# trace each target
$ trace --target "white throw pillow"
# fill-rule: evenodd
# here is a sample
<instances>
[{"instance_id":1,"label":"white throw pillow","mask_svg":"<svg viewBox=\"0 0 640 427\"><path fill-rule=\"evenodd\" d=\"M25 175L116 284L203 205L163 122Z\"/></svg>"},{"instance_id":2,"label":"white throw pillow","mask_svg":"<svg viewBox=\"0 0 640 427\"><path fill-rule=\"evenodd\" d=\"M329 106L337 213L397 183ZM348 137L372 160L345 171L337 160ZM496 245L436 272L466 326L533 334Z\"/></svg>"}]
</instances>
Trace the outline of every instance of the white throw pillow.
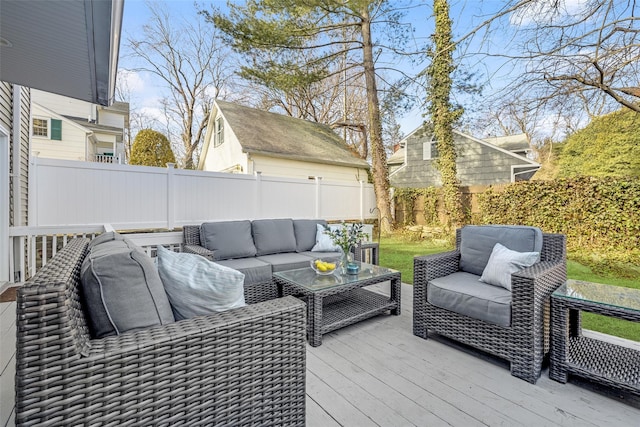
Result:
<instances>
[{"instance_id":1,"label":"white throw pillow","mask_svg":"<svg viewBox=\"0 0 640 427\"><path fill-rule=\"evenodd\" d=\"M493 285L502 287L511 291L511 274L537 263L540 257L540 252L518 252L509 249L497 242L493 249L489 259L480 279L480 281Z\"/></svg>"},{"instance_id":2,"label":"white throw pillow","mask_svg":"<svg viewBox=\"0 0 640 427\"><path fill-rule=\"evenodd\" d=\"M188 319L196 316L205 315L245 306L244 293L244 274L231 268L214 263L199 255L173 252L159 245L157 251L158 271L166 292L176 320Z\"/></svg>"},{"instance_id":3,"label":"white throw pillow","mask_svg":"<svg viewBox=\"0 0 640 427\"><path fill-rule=\"evenodd\" d=\"M316 243L311 250L317 252L336 252L340 251L340 247L334 244L330 236L325 233L325 228L322 224L317 224Z\"/></svg>"}]
</instances>

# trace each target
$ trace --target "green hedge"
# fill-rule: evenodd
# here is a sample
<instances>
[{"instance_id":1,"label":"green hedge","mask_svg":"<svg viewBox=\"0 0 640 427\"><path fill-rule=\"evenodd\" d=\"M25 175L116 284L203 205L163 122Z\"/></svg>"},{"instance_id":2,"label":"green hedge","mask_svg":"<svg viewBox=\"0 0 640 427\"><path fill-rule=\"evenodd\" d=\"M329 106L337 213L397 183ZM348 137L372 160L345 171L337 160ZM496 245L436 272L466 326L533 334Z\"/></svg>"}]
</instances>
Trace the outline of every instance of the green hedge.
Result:
<instances>
[{"instance_id":1,"label":"green hedge","mask_svg":"<svg viewBox=\"0 0 640 427\"><path fill-rule=\"evenodd\" d=\"M546 232L561 233L567 235L568 250L597 249L601 251L638 251L640 247L640 178L600 178L582 177L549 181L529 181L510 184L497 191L490 189L478 196L480 223L506 223L538 226Z\"/></svg>"}]
</instances>

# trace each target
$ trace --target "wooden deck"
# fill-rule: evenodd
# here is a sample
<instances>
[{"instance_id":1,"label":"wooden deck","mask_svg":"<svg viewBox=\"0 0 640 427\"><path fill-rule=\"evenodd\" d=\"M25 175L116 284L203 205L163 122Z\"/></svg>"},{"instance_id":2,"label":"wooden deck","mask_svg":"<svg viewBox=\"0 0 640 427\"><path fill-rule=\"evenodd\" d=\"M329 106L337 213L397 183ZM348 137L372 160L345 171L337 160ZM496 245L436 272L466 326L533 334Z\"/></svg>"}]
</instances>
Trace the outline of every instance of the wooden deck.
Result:
<instances>
[{"instance_id":1,"label":"wooden deck","mask_svg":"<svg viewBox=\"0 0 640 427\"><path fill-rule=\"evenodd\" d=\"M580 426L640 426L640 398L624 394L573 378L565 385L548 379L548 369L534 385L511 376L506 362L438 337L424 340L411 335L412 287L404 284L402 316L380 316L326 335L320 348L307 347L307 423L308 427L353 426L479 426L483 425ZM0 304L1 349L0 406L0 426L13 425L13 390L15 327L15 303Z\"/></svg>"}]
</instances>

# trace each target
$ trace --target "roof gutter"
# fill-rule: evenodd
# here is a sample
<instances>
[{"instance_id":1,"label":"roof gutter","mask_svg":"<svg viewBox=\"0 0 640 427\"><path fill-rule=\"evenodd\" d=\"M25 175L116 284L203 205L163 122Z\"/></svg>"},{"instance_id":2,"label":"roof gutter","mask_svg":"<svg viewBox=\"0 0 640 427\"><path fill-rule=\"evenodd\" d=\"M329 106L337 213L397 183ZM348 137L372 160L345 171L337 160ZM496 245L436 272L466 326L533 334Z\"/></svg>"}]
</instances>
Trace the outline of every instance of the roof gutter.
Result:
<instances>
[{"instance_id":1,"label":"roof gutter","mask_svg":"<svg viewBox=\"0 0 640 427\"><path fill-rule=\"evenodd\" d=\"M110 73L108 83L107 104L104 105L111 105L115 99L115 91L117 75L119 51L121 35L124 6L124 0L112 0L112 7L111 32L112 37L110 41L109 66Z\"/></svg>"},{"instance_id":2,"label":"roof gutter","mask_svg":"<svg viewBox=\"0 0 640 427\"><path fill-rule=\"evenodd\" d=\"M332 165L366 169L370 169L370 165L365 161L351 163L347 162L334 161L321 159L311 159L305 156L291 155L284 154L280 153L274 153L265 151L246 149L244 149L243 152L249 155L259 155L267 157L276 158L281 158L300 161L309 162Z\"/></svg>"}]
</instances>

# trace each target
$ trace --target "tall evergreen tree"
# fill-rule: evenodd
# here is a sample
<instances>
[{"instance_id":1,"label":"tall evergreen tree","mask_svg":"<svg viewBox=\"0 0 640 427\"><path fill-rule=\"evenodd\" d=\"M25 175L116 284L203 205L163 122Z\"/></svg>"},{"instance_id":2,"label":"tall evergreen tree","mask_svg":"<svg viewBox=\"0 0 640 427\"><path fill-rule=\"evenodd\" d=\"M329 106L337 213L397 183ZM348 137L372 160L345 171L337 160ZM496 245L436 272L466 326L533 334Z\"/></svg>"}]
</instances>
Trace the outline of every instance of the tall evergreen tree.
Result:
<instances>
[{"instance_id":1,"label":"tall evergreen tree","mask_svg":"<svg viewBox=\"0 0 640 427\"><path fill-rule=\"evenodd\" d=\"M427 69L429 80L428 90L429 112L439 155L437 165L440 172L443 187L444 207L448 220L448 226L454 227L463 223L464 219L459 181L457 177L456 157L453 135L453 126L462 114L462 109L454 107L450 100L452 87L452 75L456 68L453 59L453 54L455 47L452 36L452 24L449 14L449 7L448 0L434 0L433 6L435 21L435 31L432 36L433 45L428 52L432 62Z\"/></svg>"},{"instance_id":2,"label":"tall evergreen tree","mask_svg":"<svg viewBox=\"0 0 640 427\"><path fill-rule=\"evenodd\" d=\"M234 49L250 57L251 64L242 68L242 75L266 86L293 90L343 72L346 67L350 69L360 68L364 76L368 113L368 131L374 188L380 213L382 232L391 231L392 221L390 202L388 172L382 134L382 125L374 56L373 24L384 16L385 25L397 27L394 38L408 29L397 24L402 13L394 12L387 1L361 0L249 0L243 5L229 4L229 14L224 16L215 11L208 16L227 37ZM349 56L349 61L344 60L345 56Z\"/></svg>"}]
</instances>

